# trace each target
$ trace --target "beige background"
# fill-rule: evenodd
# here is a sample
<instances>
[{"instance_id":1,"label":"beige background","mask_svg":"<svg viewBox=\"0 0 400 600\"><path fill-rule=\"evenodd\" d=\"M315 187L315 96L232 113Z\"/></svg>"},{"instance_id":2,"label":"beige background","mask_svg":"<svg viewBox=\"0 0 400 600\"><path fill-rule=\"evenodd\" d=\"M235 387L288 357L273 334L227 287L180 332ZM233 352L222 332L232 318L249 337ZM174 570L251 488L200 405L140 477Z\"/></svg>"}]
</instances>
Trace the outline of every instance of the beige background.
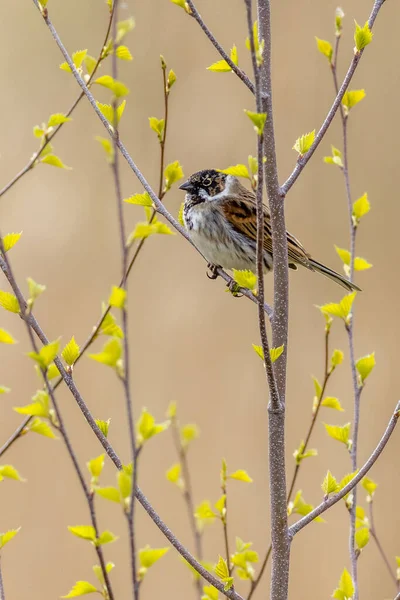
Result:
<instances>
[{"instance_id":1,"label":"beige background","mask_svg":"<svg viewBox=\"0 0 400 600\"><path fill-rule=\"evenodd\" d=\"M226 457L230 469L246 468L255 480L251 486L233 482L229 487L231 545L236 535L252 542L262 555L269 541L267 446L267 391L262 366L250 348L258 339L255 305L228 296L221 281L211 282L205 277L205 264L181 237L160 237L149 240L130 278L130 317L132 389L136 416L145 405L162 421L170 400L177 400L181 422L197 422L203 434L189 453L196 501L218 499L220 459ZM62 334L65 343L72 334L82 343L100 314L100 305L119 278L119 248L112 178L94 136L103 134L102 126L84 100L55 141L55 149L72 171L39 166L1 200L1 232L24 230L23 238L10 254L21 285L29 275L49 288L37 306L37 316L51 340ZM365 459L377 443L398 397L398 184L398 103L400 80L397 59L400 3L388 0L377 21L374 43L367 49L351 87L366 89L367 97L353 112L349 128L351 178L354 200L367 190L373 209L360 228L356 251L375 265L357 278L364 291L356 300L356 356L376 350L377 366L362 397L360 461ZM162 92L158 55L162 52L179 77L172 94L167 160L181 160L186 176L198 169L246 162L248 154L255 152L255 137L241 109L254 107L249 91L232 75L210 73L204 68L219 58L195 22L166 0L125 5L120 17L134 14L138 25L127 41L135 58L133 63L120 63L120 76L131 90L121 128L123 140L149 181L157 186L159 153L154 134L148 129L148 116L162 116ZM2 481L0 499L0 531L22 525L18 538L6 548L2 560L7 600L52 600L67 592L76 579L92 579L93 550L67 532L67 525L89 523L87 509L63 444L33 435L20 440L3 459L17 467L28 482ZM66 111L78 93L72 77L57 68L62 58L31 1L1 3L0 20L2 94L0 98L1 131L0 186L4 184L25 164L37 146L31 130L54 112ZM297 136L320 125L334 95L328 63L316 50L314 35L333 40L334 0L319 3L306 0L273 5L273 63L275 115L280 178L283 182L297 158L291 148ZM287 435L288 475L293 471L292 452L307 430L313 394L311 375L323 376L323 320L313 305L340 299L342 291L329 281L307 272L291 273L291 297ZM287 200L287 225L317 258L340 270L333 244L348 248L347 210L341 172L321 162L332 144L341 147L340 128L336 122ZM329 598L348 559L348 519L342 504L330 511L325 525L312 524L293 542L290 597L297 600ZM322 422L342 424L353 418L350 371L347 361L333 378L327 393L338 396L347 411L342 414L324 409L310 445L319 449L319 456L306 462L298 482L308 502L321 501L320 483L328 467L339 477L351 470L347 451L326 436ZM140 463L140 485L161 515L183 542L194 548L180 492L165 480L164 472L176 459L169 431L147 445ZM13 388L0 402L0 435L2 444L21 420L11 407L27 403L39 382L25 353L30 349L22 323L15 316L1 312L0 326L9 329L20 342L18 346L0 348L0 383ZM111 441L127 462L129 456L123 395L113 373L85 358L76 370L76 382L96 417L112 418ZM97 54L104 35L108 11L101 1L49 0L51 18L70 52L84 47ZM394 555L400 553L398 517L398 470L399 436L397 431L371 476L380 483L376 498L376 523L394 569ZM197 0L204 18L226 48L236 42L242 67L251 70L244 40L246 33L242 0ZM149 575L142 588L143 598L195 598L190 576L173 549ZM122 537L104 552L117 565L112 577L117 600L131 599L125 524L117 506L98 500L100 523ZM366 600L393 598L395 589L372 542L359 559L361 599ZM82 465L100 452L98 445L69 394L61 387L58 395ZM339 62L341 75L351 60L353 20L364 23L372 2L345 2L345 33ZM164 538L139 507L137 529L138 545L166 546ZM213 561L223 550L222 531L216 522L205 534L206 557ZM122 168L124 197L142 190L125 164ZM331 344L348 352L344 329L335 322ZM183 196L176 188L165 199L169 209L176 215ZM126 206L126 218L130 228L143 217L140 208ZM107 463L102 481L113 484L114 469ZM98 99L107 100L105 90L95 89ZM257 597L267 597L266 579ZM267 295L271 297L271 279L267 280ZM246 584L237 586L245 595Z\"/></svg>"}]
</instances>

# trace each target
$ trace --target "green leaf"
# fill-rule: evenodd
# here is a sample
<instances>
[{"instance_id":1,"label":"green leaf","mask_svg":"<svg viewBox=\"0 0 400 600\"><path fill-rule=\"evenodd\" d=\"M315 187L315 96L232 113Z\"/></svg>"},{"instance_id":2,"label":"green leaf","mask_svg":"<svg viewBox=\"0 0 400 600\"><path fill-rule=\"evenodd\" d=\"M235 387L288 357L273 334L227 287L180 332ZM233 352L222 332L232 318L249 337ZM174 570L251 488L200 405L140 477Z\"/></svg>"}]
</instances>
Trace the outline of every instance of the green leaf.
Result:
<instances>
[{"instance_id":1,"label":"green leaf","mask_svg":"<svg viewBox=\"0 0 400 600\"><path fill-rule=\"evenodd\" d=\"M43 124L43 127L35 126L33 128L33 135L37 138L42 138L46 132L45 129L45 124Z\"/></svg>"},{"instance_id":2,"label":"green leaf","mask_svg":"<svg viewBox=\"0 0 400 600\"><path fill-rule=\"evenodd\" d=\"M114 147L111 139L107 138L104 138L100 136L95 136L95 140L99 142L103 148L106 154L107 161L110 165L114 163Z\"/></svg>"},{"instance_id":3,"label":"green leaf","mask_svg":"<svg viewBox=\"0 0 400 600\"><path fill-rule=\"evenodd\" d=\"M67 365L72 366L76 361L79 355L80 351L79 345L76 342L73 335L71 339L68 343L64 348L61 353L62 357L67 364Z\"/></svg>"},{"instance_id":4,"label":"green leaf","mask_svg":"<svg viewBox=\"0 0 400 600\"><path fill-rule=\"evenodd\" d=\"M334 592L332 596L334 598L337 600L352 600L354 593L354 586L350 575L346 568L344 569L339 582L339 586Z\"/></svg>"},{"instance_id":5,"label":"green leaf","mask_svg":"<svg viewBox=\"0 0 400 600\"><path fill-rule=\"evenodd\" d=\"M343 426L336 426L332 425L324 424L327 432L329 436L338 441L343 443L349 447L350 441L349 437L350 435L350 428L351 424L349 422Z\"/></svg>"},{"instance_id":6,"label":"green leaf","mask_svg":"<svg viewBox=\"0 0 400 600\"><path fill-rule=\"evenodd\" d=\"M276 348L271 348L269 352L270 354L271 362L274 363L280 357L284 350L284 345L281 346Z\"/></svg>"},{"instance_id":7,"label":"green leaf","mask_svg":"<svg viewBox=\"0 0 400 600\"><path fill-rule=\"evenodd\" d=\"M175 73L171 68L168 74L166 90L169 95L170 90L177 80L177 77Z\"/></svg>"},{"instance_id":8,"label":"green leaf","mask_svg":"<svg viewBox=\"0 0 400 600\"><path fill-rule=\"evenodd\" d=\"M359 374L362 385L367 377L368 377L375 366L375 354L374 352L369 355L364 356L356 361L356 368Z\"/></svg>"},{"instance_id":9,"label":"green leaf","mask_svg":"<svg viewBox=\"0 0 400 600\"><path fill-rule=\"evenodd\" d=\"M11 541L20 530L20 526L18 529L10 530L4 533L0 533L0 549L1 549L10 541Z\"/></svg>"},{"instance_id":10,"label":"green leaf","mask_svg":"<svg viewBox=\"0 0 400 600\"><path fill-rule=\"evenodd\" d=\"M7 252L18 242L22 234L22 230L20 233L10 233L5 235L2 239L3 243L4 251Z\"/></svg>"},{"instance_id":11,"label":"green leaf","mask_svg":"<svg viewBox=\"0 0 400 600\"><path fill-rule=\"evenodd\" d=\"M129 61L133 60L132 54L131 53L128 47L124 45L121 45L117 47L115 52L118 59Z\"/></svg>"},{"instance_id":12,"label":"green leaf","mask_svg":"<svg viewBox=\"0 0 400 600\"><path fill-rule=\"evenodd\" d=\"M61 598L71 598L80 596L91 593L98 592L97 588L90 583L86 581L77 581L73 587L68 594Z\"/></svg>"},{"instance_id":13,"label":"green leaf","mask_svg":"<svg viewBox=\"0 0 400 600\"><path fill-rule=\"evenodd\" d=\"M133 17L131 17L126 20L124 20L117 22L117 33L115 41L117 45L128 33L134 29L135 25L135 21Z\"/></svg>"},{"instance_id":14,"label":"green leaf","mask_svg":"<svg viewBox=\"0 0 400 600\"><path fill-rule=\"evenodd\" d=\"M111 90L116 98L128 95L130 92L126 85L119 81L108 75L104 75L97 78L93 83L101 85L106 88Z\"/></svg>"},{"instance_id":15,"label":"green leaf","mask_svg":"<svg viewBox=\"0 0 400 600\"><path fill-rule=\"evenodd\" d=\"M364 89L359 90L347 90L344 95L342 100L342 104L345 110L345 113L348 114L351 109L362 100L363 100L366 94Z\"/></svg>"},{"instance_id":16,"label":"green leaf","mask_svg":"<svg viewBox=\"0 0 400 600\"><path fill-rule=\"evenodd\" d=\"M132 476L123 470L122 470L117 473L117 479L119 492L122 500L126 500L130 501L132 493Z\"/></svg>"},{"instance_id":17,"label":"green leaf","mask_svg":"<svg viewBox=\"0 0 400 600\"><path fill-rule=\"evenodd\" d=\"M214 571L218 578L224 581L225 580L229 577L229 571L226 560L220 556L219 555L218 562L214 568Z\"/></svg>"},{"instance_id":18,"label":"green leaf","mask_svg":"<svg viewBox=\"0 0 400 600\"><path fill-rule=\"evenodd\" d=\"M105 531L100 534L99 538L95 541L95 546L99 546L116 541L119 538L109 531Z\"/></svg>"},{"instance_id":19,"label":"green leaf","mask_svg":"<svg viewBox=\"0 0 400 600\"><path fill-rule=\"evenodd\" d=\"M253 344L252 345L252 346L257 355L261 358L262 361L264 361L264 355L263 348L260 346Z\"/></svg>"},{"instance_id":20,"label":"green leaf","mask_svg":"<svg viewBox=\"0 0 400 600\"><path fill-rule=\"evenodd\" d=\"M219 596L218 591L214 586L210 585L209 586L205 585L204 587L203 585L203 591L204 595L201 598L201 600L218 600Z\"/></svg>"},{"instance_id":21,"label":"green leaf","mask_svg":"<svg viewBox=\"0 0 400 600\"><path fill-rule=\"evenodd\" d=\"M125 289L115 286L114 287L113 285L111 294L109 298L109 305L116 308L122 309L125 307L125 303L127 295L127 293Z\"/></svg>"},{"instance_id":22,"label":"green leaf","mask_svg":"<svg viewBox=\"0 0 400 600\"><path fill-rule=\"evenodd\" d=\"M256 20L253 25L253 36L256 58L257 65L259 68L263 61L264 40L260 41L259 37L258 28L258 23ZM247 37L245 43L247 50L251 51L250 37Z\"/></svg>"},{"instance_id":23,"label":"green leaf","mask_svg":"<svg viewBox=\"0 0 400 600\"><path fill-rule=\"evenodd\" d=\"M357 545L357 546L360 550L364 548L368 543L370 538L370 535L368 527L360 527L355 533L355 541Z\"/></svg>"},{"instance_id":24,"label":"green leaf","mask_svg":"<svg viewBox=\"0 0 400 600\"><path fill-rule=\"evenodd\" d=\"M337 7L335 13L335 23L336 33L339 35L342 29L342 21L345 15L343 11L340 7Z\"/></svg>"},{"instance_id":25,"label":"green leaf","mask_svg":"<svg viewBox=\"0 0 400 600\"><path fill-rule=\"evenodd\" d=\"M9 393L11 390L11 389L5 386L0 386L0 395L5 393Z\"/></svg>"},{"instance_id":26,"label":"green leaf","mask_svg":"<svg viewBox=\"0 0 400 600\"><path fill-rule=\"evenodd\" d=\"M101 352L96 354L89 354L89 358L108 366L115 368L117 367L117 363L120 361L122 350L121 342L119 338L114 337L105 343Z\"/></svg>"},{"instance_id":27,"label":"green leaf","mask_svg":"<svg viewBox=\"0 0 400 600\"><path fill-rule=\"evenodd\" d=\"M42 284L35 282L32 278L28 277L27 279L29 290L29 297L28 304L32 307L36 299L46 290L46 286Z\"/></svg>"},{"instance_id":28,"label":"green leaf","mask_svg":"<svg viewBox=\"0 0 400 600\"><path fill-rule=\"evenodd\" d=\"M169 404L166 415L168 419L174 419L177 415L177 403L174 401L173 401Z\"/></svg>"},{"instance_id":29,"label":"green leaf","mask_svg":"<svg viewBox=\"0 0 400 600\"><path fill-rule=\"evenodd\" d=\"M55 113L50 116L47 125L49 127L55 127L60 125L66 122L72 121L72 118L68 117L62 113Z\"/></svg>"},{"instance_id":30,"label":"green leaf","mask_svg":"<svg viewBox=\"0 0 400 600\"><path fill-rule=\"evenodd\" d=\"M217 501L214 506L217 511L219 512L222 517L224 517L226 513L226 494L223 494Z\"/></svg>"},{"instance_id":31,"label":"green leaf","mask_svg":"<svg viewBox=\"0 0 400 600\"><path fill-rule=\"evenodd\" d=\"M357 271L361 271L370 269L373 265L363 258L357 256L354 260L354 269Z\"/></svg>"},{"instance_id":32,"label":"green leaf","mask_svg":"<svg viewBox=\"0 0 400 600\"><path fill-rule=\"evenodd\" d=\"M328 41L320 39L316 36L315 38L317 45L318 51L326 57L327 57L329 62L332 63L333 49L332 45Z\"/></svg>"},{"instance_id":33,"label":"green leaf","mask_svg":"<svg viewBox=\"0 0 400 600\"><path fill-rule=\"evenodd\" d=\"M267 117L267 113L259 113L250 111L245 109L244 111L245 113L249 118L252 122L255 130L260 137L263 133L265 124Z\"/></svg>"},{"instance_id":34,"label":"green leaf","mask_svg":"<svg viewBox=\"0 0 400 600\"><path fill-rule=\"evenodd\" d=\"M179 223L182 227L186 228L186 227L183 216L184 214L184 202L182 202L180 206L178 214L177 219Z\"/></svg>"},{"instance_id":35,"label":"green leaf","mask_svg":"<svg viewBox=\"0 0 400 600\"><path fill-rule=\"evenodd\" d=\"M335 349L333 352L331 359L331 364L333 368L339 365L343 362L344 358L344 354L341 350Z\"/></svg>"},{"instance_id":36,"label":"green leaf","mask_svg":"<svg viewBox=\"0 0 400 600\"><path fill-rule=\"evenodd\" d=\"M315 449L309 449L305 452L305 442L303 441L302 440L298 448L294 451L293 456L295 459L297 466L301 463L303 459L310 457L317 456L319 452Z\"/></svg>"},{"instance_id":37,"label":"green leaf","mask_svg":"<svg viewBox=\"0 0 400 600\"><path fill-rule=\"evenodd\" d=\"M92 568L94 573L96 577L103 586L105 585L105 582L103 573L102 569L100 565L94 565ZM106 572L109 573L115 566L115 564L111 562L108 562L105 567Z\"/></svg>"},{"instance_id":38,"label":"green leaf","mask_svg":"<svg viewBox=\"0 0 400 600\"><path fill-rule=\"evenodd\" d=\"M371 498L372 498L378 486L373 480L367 477L365 477L361 480L361 484L367 492Z\"/></svg>"},{"instance_id":39,"label":"green leaf","mask_svg":"<svg viewBox=\"0 0 400 600\"><path fill-rule=\"evenodd\" d=\"M120 495L120 494L117 488L110 486L106 487L97 487L94 489L95 493L107 500L115 502L119 504L121 500Z\"/></svg>"},{"instance_id":40,"label":"green leaf","mask_svg":"<svg viewBox=\"0 0 400 600\"><path fill-rule=\"evenodd\" d=\"M370 204L368 200L368 194L366 193L353 203L353 210L352 214L357 223L358 223L361 218L367 214L370 210Z\"/></svg>"},{"instance_id":41,"label":"green leaf","mask_svg":"<svg viewBox=\"0 0 400 600\"><path fill-rule=\"evenodd\" d=\"M336 479L329 470L328 470L321 487L325 495L327 496L332 493L336 493L339 489L339 485Z\"/></svg>"},{"instance_id":42,"label":"green leaf","mask_svg":"<svg viewBox=\"0 0 400 600\"><path fill-rule=\"evenodd\" d=\"M30 357L45 371L52 362L53 362L59 351L60 339L58 339L42 347L39 351L39 353L33 352L29 352L28 355Z\"/></svg>"},{"instance_id":43,"label":"green leaf","mask_svg":"<svg viewBox=\"0 0 400 600\"><path fill-rule=\"evenodd\" d=\"M140 222L136 223L135 229L130 235L127 242L128 247L134 239L143 239L155 234L171 235L175 235L175 232L172 231L169 226L161 222L158 221L152 223L144 222Z\"/></svg>"},{"instance_id":44,"label":"green leaf","mask_svg":"<svg viewBox=\"0 0 400 600\"><path fill-rule=\"evenodd\" d=\"M341 405L339 400L335 397L327 397L322 400L321 405L322 406L331 408L340 411L344 411L344 410Z\"/></svg>"},{"instance_id":45,"label":"green leaf","mask_svg":"<svg viewBox=\"0 0 400 600\"><path fill-rule=\"evenodd\" d=\"M197 523L198 530L201 531L205 525L211 523L215 520L216 516L213 510L209 501L205 500L196 507L194 515L196 519Z\"/></svg>"},{"instance_id":46,"label":"green leaf","mask_svg":"<svg viewBox=\"0 0 400 600\"><path fill-rule=\"evenodd\" d=\"M355 47L357 51L360 51L366 47L372 40L373 34L370 30L368 20L362 28L355 20L355 34L354 32Z\"/></svg>"},{"instance_id":47,"label":"green leaf","mask_svg":"<svg viewBox=\"0 0 400 600\"><path fill-rule=\"evenodd\" d=\"M123 200L124 202L136 205L152 207L153 204L151 199L148 193L146 192L145 192L141 194L139 193L135 194Z\"/></svg>"},{"instance_id":48,"label":"green leaf","mask_svg":"<svg viewBox=\"0 0 400 600\"><path fill-rule=\"evenodd\" d=\"M114 316L109 312L104 318L100 329L100 333L104 335L109 336L116 337L122 339L124 336L122 331L120 327L116 324L116 320ZM102 304L102 313L103 315L106 309L106 305Z\"/></svg>"},{"instance_id":49,"label":"green leaf","mask_svg":"<svg viewBox=\"0 0 400 600\"><path fill-rule=\"evenodd\" d=\"M343 166L342 154L339 150L332 145L331 147L332 151L332 156L328 156L324 157L324 162L329 164L333 164L341 168L343 168L344 164Z\"/></svg>"},{"instance_id":50,"label":"green leaf","mask_svg":"<svg viewBox=\"0 0 400 600\"><path fill-rule=\"evenodd\" d=\"M102 454L97 457L87 462L87 467L92 477L92 483L96 483L99 477L100 476L104 466L104 462L105 454Z\"/></svg>"},{"instance_id":51,"label":"green leaf","mask_svg":"<svg viewBox=\"0 0 400 600\"><path fill-rule=\"evenodd\" d=\"M257 286L257 277L252 271L248 270L240 270L232 269L234 281L241 287L254 291Z\"/></svg>"},{"instance_id":52,"label":"green leaf","mask_svg":"<svg viewBox=\"0 0 400 600\"><path fill-rule=\"evenodd\" d=\"M236 164L238 165L228 167L228 168L220 170L220 172L237 177L242 177L248 179L250 179L250 177L248 169L246 165L242 164Z\"/></svg>"},{"instance_id":53,"label":"green leaf","mask_svg":"<svg viewBox=\"0 0 400 600\"><path fill-rule=\"evenodd\" d=\"M208 70L216 72L229 72L232 70L231 68L225 60L220 60L207 67L207 71ZM233 63L237 66L238 64L238 57L237 48L234 44L230 52L230 57Z\"/></svg>"},{"instance_id":54,"label":"green leaf","mask_svg":"<svg viewBox=\"0 0 400 600\"><path fill-rule=\"evenodd\" d=\"M47 164L56 167L68 170L71 170L71 167L65 165L59 157L53 154L48 154L45 156L42 155L42 157L40 160L41 163Z\"/></svg>"},{"instance_id":55,"label":"green leaf","mask_svg":"<svg viewBox=\"0 0 400 600\"><path fill-rule=\"evenodd\" d=\"M245 470L236 470L236 471L226 476L228 477L228 478L237 480L239 481L251 483L253 480L248 474Z\"/></svg>"},{"instance_id":56,"label":"green leaf","mask_svg":"<svg viewBox=\"0 0 400 600\"><path fill-rule=\"evenodd\" d=\"M103 104L99 102L95 102L100 111L107 120L112 127L114 126L114 109L112 105ZM117 107L116 115L117 125L121 118L125 108L126 104L126 99Z\"/></svg>"},{"instance_id":57,"label":"green leaf","mask_svg":"<svg viewBox=\"0 0 400 600\"><path fill-rule=\"evenodd\" d=\"M312 145L314 141L315 137L315 129L309 133L303 135L297 139L292 149L298 152L300 156L301 156L308 152Z\"/></svg>"},{"instance_id":58,"label":"green leaf","mask_svg":"<svg viewBox=\"0 0 400 600\"><path fill-rule=\"evenodd\" d=\"M0 480L4 478L12 479L18 481L25 481L19 474L17 470L11 465L2 465L4 466L0 466Z\"/></svg>"},{"instance_id":59,"label":"green leaf","mask_svg":"<svg viewBox=\"0 0 400 600\"><path fill-rule=\"evenodd\" d=\"M182 478L181 477L181 467L180 463L176 463L170 467L166 472L166 477L169 482L176 484L181 490L184 487Z\"/></svg>"},{"instance_id":60,"label":"green leaf","mask_svg":"<svg viewBox=\"0 0 400 600\"><path fill-rule=\"evenodd\" d=\"M48 368L47 373L47 377L49 381L55 378L60 376L60 373L57 366L53 363L51 363ZM38 373L41 378L41 374L40 369L36 364L35 369L38 370Z\"/></svg>"},{"instance_id":61,"label":"green leaf","mask_svg":"<svg viewBox=\"0 0 400 600\"><path fill-rule=\"evenodd\" d=\"M136 426L137 430L137 441L139 446L152 437L166 430L170 426L170 421L166 421L162 423L156 424L153 415L145 409L143 409Z\"/></svg>"},{"instance_id":62,"label":"green leaf","mask_svg":"<svg viewBox=\"0 0 400 600\"><path fill-rule=\"evenodd\" d=\"M95 542L96 538L96 535L95 530L93 526L68 526L68 530L74 535L82 539L88 540L94 542Z\"/></svg>"},{"instance_id":63,"label":"green leaf","mask_svg":"<svg viewBox=\"0 0 400 600\"><path fill-rule=\"evenodd\" d=\"M20 312L19 304L17 298L12 294L8 292L5 292L0 290L0 306L2 307L9 312L18 313Z\"/></svg>"},{"instance_id":64,"label":"green leaf","mask_svg":"<svg viewBox=\"0 0 400 600\"><path fill-rule=\"evenodd\" d=\"M97 64L97 59L92 56L87 54L84 60L84 61L86 68L87 71L89 75L92 75Z\"/></svg>"},{"instance_id":65,"label":"green leaf","mask_svg":"<svg viewBox=\"0 0 400 600\"><path fill-rule=\"evenodd\" d=\"M348 322L351 314L352 305L356 295L356 291L346 295L342 299L338 304L334 303L330 303L319 307L321 312L328 315L339 317L345 320L345 322Z\"/></svg>"},{"instance_id":66,"label":"green leaf","mask_svg":"<svg viewBox=\"0 0 400 600\"><path fill-rule=\"evenodd\" d=\"M77 51L72 54L72 60L77 70L79 70L87 54L87 50L79 50L81 51ZM61 69L68 72L72 72L67 62L65 62L60 65L60 69Z\"/></svg>"},{"instance_id":67,"label":"green leaf","mask_svg":"<svg viewBox=\"0 0 400 600\"><path fill-rule=\"evenodd\" d=\"M9 344L15 344L16 342L12 336L7 332L3 329L0 328L0 343Z\"/></svg>"},{"instance_id":68,"label":"green leaf","mask_svg":"<svg viewBox=\"0 0 400 600\"><path fill-rule=\"evenodd\" d=\"M163 119L158 119L155 117L149 117L149 123L150 127L157 135L160 142L164 141L163 140L165 125L165 120Z\"/></svg>"},{"instance_id":69,"label":"green leaf","mask_svg":"<svg viewBox=\"0 0 400 600\"><path fill-rule=\"evenodd\" d=\"M350 265L351 259L351 254L348 250L340 248L335 245L335 249L338 255L345 265Z\"/></svg>"},{"instance_id":70,"label":"green leaf","mask_svg":"<svg viewBox=\"0 0 400 600\"><path fill-rule=\"evenodd\" d=\"M190 10L185 0L169 0L173 3L182 8L187 12L190 14Z\"/></svg>"},{"instance_id":71,"label":"green leaf","mask_svg":"<svg viewBox=\"0 0 400 600\"><path fill-rule=\"evenodd\" d=\"M181 443L185 449L191 442L199 437L200 433L199 429L196 424L187 424L182 426L180 431Z\"/></svg>"},{"instance_id":72,"label":"green leaf","mask_svg":"<svg viewBox=\"0 0 400 600\"><path fill-rule=\"evenodd\" d=\"M339 487L339 491L342 490L345 486L351 482L358 472L358 470L355 471L355 472L345 475L340 482ZM351 492L350 492L343 498L346 499Z\"/></svg>"},{"instance_id":73,"label":"green leaf","mask_svg":"<svg viewBox=\"0 0 400 600\"><path fill-rule=\"evenodd\" d=\"M110 423L110 419L107 420L107 421L96 419L95 420L95 421L97 425L105 437L109 436L108 435L109 427Z\"/></svg>"},{"instance_id":74,"label":"green leaf","mask_svg":"<svg viewBox=\"0 0 400 600\"><path fill-rule=\"evenodd\" d=\"M179 161L174 161L166 166L164 171L165 185L165 190L168 191L172 186L176 182L184 177L183 171Z\"/></svg>"},{"instance_id":75,"label":"green leaf","mask_svg":"<svg viewBox=\"0 0 400 600\"><path fill-rule=\"evenodd\" d=\"M32 398L33 402L30 404L20 407L15 407L14 409L17 413L46 418L50 418L50 400L49 396L47 392L43 390L39 390Z\"/></svg>"},{"instance_id":76,"label":"green leaf","mask_svg":"<svg viewBox=\"0 0 400 600\"><path fill-rule=\"evenodd\" d=\"M322 387L317 378L313 376L312 378L313 380L316 396L318 400L320 399L322 392Z\"/></svg>"},{"instance_id":77,"label":"green leaf","mask_svg":"<svg viewBox=\"0 0 400 600\"><path fill-rule=\"evenodd\" d=\"M28 430L43 436L53 439L57 439L56 436L48 423L43 421L39 417L35 417L37 418L32 419L27 427Z\"/></svg>"},{"instance_id":78,"label":"green leaf","mask_svg":"<svg viewBox=\"0 0 400 600\"><path fill-rule=\"evenodd\" d=\"M169 547L159 548L151 548L148 544L146 547L139 550L139 559L140 565L147 569L149 568L160 559L169 551Z\"/></svg>"}]
</instances>

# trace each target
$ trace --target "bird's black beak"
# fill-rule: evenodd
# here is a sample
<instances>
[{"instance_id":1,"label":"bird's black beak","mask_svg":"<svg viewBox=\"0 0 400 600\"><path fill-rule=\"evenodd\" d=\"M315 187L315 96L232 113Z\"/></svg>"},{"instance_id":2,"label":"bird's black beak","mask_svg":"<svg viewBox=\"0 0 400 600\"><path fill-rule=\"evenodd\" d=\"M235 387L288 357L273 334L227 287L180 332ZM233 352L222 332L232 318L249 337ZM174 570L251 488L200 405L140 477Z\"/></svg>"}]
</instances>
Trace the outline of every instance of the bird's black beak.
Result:
<instances>
[{"instance_id":1,"label":"bird's black beak","mask_svg":"<svg viewBox=\"0 0 400 600\"><path fill-rule=\"evenodd\" d=\"M188 180L181 185L180 184L179 189L189 192L193 190L194 188L194 187Z\"/></svg>"}]
</instances>

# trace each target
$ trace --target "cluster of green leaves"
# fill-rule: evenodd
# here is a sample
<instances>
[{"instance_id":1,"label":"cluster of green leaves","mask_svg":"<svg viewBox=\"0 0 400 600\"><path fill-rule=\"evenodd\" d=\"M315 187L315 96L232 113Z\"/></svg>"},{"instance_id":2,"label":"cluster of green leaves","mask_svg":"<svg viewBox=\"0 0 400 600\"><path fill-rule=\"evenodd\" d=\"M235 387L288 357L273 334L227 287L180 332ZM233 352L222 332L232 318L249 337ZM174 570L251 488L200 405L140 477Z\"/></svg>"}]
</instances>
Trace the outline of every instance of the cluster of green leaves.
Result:
<instances>
[{"instance_id":1,"label":"cluster of green leaves","mask_svg":"<svg viewBox=\"0 0 400 600\"><path fill-rule=\"evenodd\" d=\"M303 496L302 490L299 490L292 501L289 501L287 511L289 516L293 514L297 514L303 517L310 513L314 509L314 505L310 504L306 502ZM324 522L324 519L321 517L317 517L313 520L316 522Z\"/></svg>"},{"instance_id":2,"label":"cluster of green leaves","mask_svg":"<svg viewBox=\"0 0 400 600\"><path fill-rule=\"evenodd\" d=\"M284 345L274 348L270 348L269 352L271 361L273 363L281 356L284 350ZM253 349L255 352L264 363L265 361L264 352L262 346L252 344Z\"/></svg>"},{"instance_id":3,"label":"cluster of green leaves","mask_svg":"<svg viewBox=\"0 0 400 600\"><path fill-rule=\"evenodd\" d=\"M124 201L131 204L143 205L146 219L145 221L137 222L132 232L127 239L127 246L130 246L136 239L144 239L156 234L169 235L175 235L175 234L168 225L160 221L148 205L144 204L151 198L144 194L136 194L124 200Z\"/></svg>"},{"instance_id":4,"label":"cluster of green leaves","mask_svg":"<svg viewBox=\"0 0 400 600\"><path fill-rule=\"evenodd\" d=\"M192 442L198 438L200 434L200 431L197 425L193 423L188 423L184 425L180 426L177 417L177 406L176 402L172 402L168 407L167 416L173 427L177 429L179 437L180 451L186 455ZM185 483L182 477L182 466L181 462L175 462L165 473L167 480L176 485L183 493L185 490Z\"/></svg>"},{"instance_id":5,"label":"cluster of green leaves","mask_svg":"<svg viewBox=\"0 0 400 600\"><path fill-rule=\"evenodd\" d=\"M62 113L53 113L48 119L47 123L42 123L39 127L39 125L34 126L33 131L34 136L40 140L40 144L39 151L40 155L34 164L42 163L65 169L71 169L71 167L66 166L63 162L54 152L52 144L47 141L49 136L53 133L56 128L63 124L72 120L71 118Z\"/></svg>"}]
</instances>

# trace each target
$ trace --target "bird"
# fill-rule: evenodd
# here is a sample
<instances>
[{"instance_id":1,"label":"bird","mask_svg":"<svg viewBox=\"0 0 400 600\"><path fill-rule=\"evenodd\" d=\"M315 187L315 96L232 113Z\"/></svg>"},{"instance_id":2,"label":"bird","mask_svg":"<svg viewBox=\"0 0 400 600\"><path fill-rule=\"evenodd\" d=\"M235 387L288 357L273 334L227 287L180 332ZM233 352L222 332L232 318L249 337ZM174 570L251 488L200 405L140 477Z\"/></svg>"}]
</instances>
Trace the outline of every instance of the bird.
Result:
<instances>
[{"instance_id":1,"label":"bird","mask_svg":"<svg viewBox=\"0 0 400 600\"><path fill-rule=\"evenodd\" d=\"M216 267L232 270L249 270L256 273L256 258L257 216L255 194L242 185L237 177L214 169L206 169L194 173L179 188L186 192L183 210L183 220L191 240L208 261L214 275ZM293 235L286 231L288 248L288 267L296 271L299 265L311 271L323 274L350 292L361 290L356 284L313 258ZM264 203L264 224L263 255L264 273L273 269L273 256L270 212Z\"/></svg>"}]
</instances>

